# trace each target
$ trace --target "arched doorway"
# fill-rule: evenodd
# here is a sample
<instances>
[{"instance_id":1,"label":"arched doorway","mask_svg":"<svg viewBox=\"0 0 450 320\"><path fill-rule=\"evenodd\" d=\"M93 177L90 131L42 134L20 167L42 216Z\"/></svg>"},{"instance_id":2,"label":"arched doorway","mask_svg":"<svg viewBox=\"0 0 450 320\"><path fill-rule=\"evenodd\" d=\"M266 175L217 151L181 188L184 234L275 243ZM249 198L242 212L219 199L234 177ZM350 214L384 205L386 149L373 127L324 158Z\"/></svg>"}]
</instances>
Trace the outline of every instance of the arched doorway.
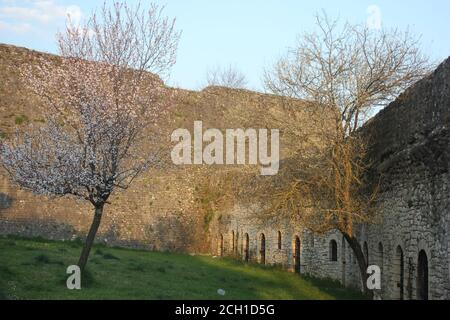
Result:
<instances>
[{"instance_id":1,"label":"arched doorway","mask_svg":"<svg viewBox=\"0 0 450 320\"><path fill-rule=\"evenodd\" d=\"M338 261L337 246L337 242L335 240L331 240L329 244L329 260L333 262L337 262Z\"/></svg>"},{"instance_id":2,"label":"arched doorway","mask_svg":"<svg viewBox=\"0 0 450 320\"><path fill-rule=\"evenodd\" d=\"M264 233L262 233L260 239L260 262L261 264L265 264L266 256L265 236Z\"/></svg>"},{"instance_id":3,"label":"arched doorway","mask_svg":"<svg viewBox=\"0 0 450 320\"><path fill-rule=\"evenodd\" d=\"M282 236L281 231L278 231L278 239L277 243L278 241L278 247L277 245L278 250L281 250L282 248Z\"/></svg>"},{"instance_id":4,"label":"arched doorway","mask_svg":"<svg viewBox=\"0 0 450 320\"><path fill-rule=\"evenodd\" d=\"M295 273L300 273L300 239L297 235L295 238L294 247L294 269Z\"/></svg>"},{"instance_id":5,"label":"arched doorway","mask_svg":"<svg viewBox=\"0 0 450 320\"><path fill-rule=\"evenodd\" d=\"M428 300L428 258L425 251L421 250L419 253L418 260L418 264L417 268L418 272L417 277L417 299L422 300Z\"/></svg>"},{"instance_id":6,"label":"arched doorway","mask_svg":"<svg viewBox=\"0 0 450 320\"><path fill-rule=\"evenodd\" d=\"M244 257L245 261L248 262L249 260L249 236L247 232L245 235L245 240Z\"/></svg>"},{"instance_id":7,"label":"arched doorway","mask_svg":"<svg viewBox=\"0 0 450 320\"><path fill-rule=\"evenodd\" d=\"M394 287L393 290L394 294L394 298L402 300L404 299L404 255L401 246L396 247L395 257L393 263L393 283Z\"/></svg>"},{"instance_id":8,"label":"arched doorway","mask_svg":"<svg viewBox=\"0 0 450 320\"><path fill-rule=\"evenodd\" d=\"M222 256L223 256L224 250L224 243L223 234L220 234L219 247L219 255Z\"/></svg>"}]
</instances>

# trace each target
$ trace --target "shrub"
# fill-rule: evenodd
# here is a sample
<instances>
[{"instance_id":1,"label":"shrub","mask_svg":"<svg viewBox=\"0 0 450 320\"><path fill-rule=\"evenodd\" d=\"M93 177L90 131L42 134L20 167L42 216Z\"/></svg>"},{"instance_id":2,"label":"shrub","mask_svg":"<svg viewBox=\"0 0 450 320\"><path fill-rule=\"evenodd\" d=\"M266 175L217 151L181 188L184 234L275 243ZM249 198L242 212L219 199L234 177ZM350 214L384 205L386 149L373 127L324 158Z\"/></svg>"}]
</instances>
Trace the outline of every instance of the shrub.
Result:
<instances>
[{"instance_id":1,"label":"shrub","mask_svg":"<svg viewBox=\"0 0 450 320\"><path fill-rule=\"evenodd\" d=\"M117 258L119 257L112 255L114 254L106 253L104 255L103 253L103 258L105 259L116 260L120 260L120 258Z\"/></svg>"},{"instance_id":2,"label":"shrub","mask_svg":"<svg viewBox=\"0 0 450 320\"><path fill-rule=\"evenodd\" d=\"M28 122L28 117L24 115L20 115L15 117L15 123L16 125L20 125L26 122Z\"/></svg>"},{"instance_id":3,"label":"shrub","mask_svg":"<svg viewBox=\"0 0 450 320\"><path fill-rule=\"evenodd\" d=\"M34 258L35 262L39 263L48 264L50 263L50 260L48 256L44 254L41 254L39 255Z\"/></svg>"}]
</instances>

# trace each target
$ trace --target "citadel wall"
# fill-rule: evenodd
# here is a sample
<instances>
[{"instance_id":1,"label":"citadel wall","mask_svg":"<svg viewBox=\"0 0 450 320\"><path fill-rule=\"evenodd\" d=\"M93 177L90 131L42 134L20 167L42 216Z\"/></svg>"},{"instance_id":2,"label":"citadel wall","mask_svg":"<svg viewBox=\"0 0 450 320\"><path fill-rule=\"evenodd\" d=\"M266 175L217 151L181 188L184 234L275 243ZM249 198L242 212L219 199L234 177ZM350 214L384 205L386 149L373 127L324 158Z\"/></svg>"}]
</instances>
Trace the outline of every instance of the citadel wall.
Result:
<instances>
[{"instance_id":1,"label":"citadel wall","mask_svg":"<svg viewBox=\"0 0 450 320\"><path fill-rule=\"evenodd\" d=\"M372 135L371 155L374 160L373 169L383 176L379 204L381 219L380 223L359 226L357 234L370 265L377 265L382 269L381 290L376 292L376 296L385 299L450 299L450 177L449 173L450 153L450 58L431 75L410 88L369 122L363 130ZM286 224L263 226L252 219L252 215L243 208L235 207L227 221L218 224L212 248L217 254L232 255L245 260L248 235L248 260L280 265L297 272L335 279L347 286L361 288L361 279L356 261L347 243L337 231L325 236L316 236L301 227Z\"/></svg>"},{"instance_id":2,"label":"citadel wall","mask_svg":"<svg viewBox=\"0 0 450 320\"><path fill-rule=\"evenodd\" d=\"M170 100L171 104L158 125L149 135L149 142L158 141L158 147L168 148L164 154L169 158L160 168L156 168L144 173L134 181L127 191L115 192L105 210L96 240L112 245L143 248L153 250L200 252L204 253L209 250L209 242L206 225L208 220L203 209L205 205L202 192L211 175L217 172L222 167L206 168L208 166L174 166L170 159L171 144L170 137L173 130L180 128L192 129L194 121L202 121L205 128L262 128L275 126L265 120L274 120L277 124L276 128L284 129L278 124L296 120L295 111L286 116L287 107L282 105L280 97L244 90L237 90L218 87L208 87L201 91L191 91L174 88L167 88L173 95ZM55 199L35 195L19 188L8 179L8 175L0 169L0 235L18 235L26 237L41 237L58 240L83 239L86 235L93 218L92 205L69 198ZM21 82L20 69L24 64L38 65L41 59L57 63L60 57L13 46L0 44L0 141L31 124L45 122L37 107L41 102ZM270 115L263 119L257 119L256 114ZM282 145L288 147L290 142L284 139Z\"/></svg>"},{"instance_id":3,"label":"citadel wall","mask_svg":"<svg viewBox=\"0 0 450 320\"><path fill-rule=\"evenodd\" d=\"M375 162L373 169L384 175L379 204L382 220L379 224L358 227L358 235L370 263L379 265L382 270L382 290L376 294L385 299L410 299L423 298L423 282L419 276L427 263L428 279L428 299L450 299L450 188L449 183L450 59L440 66L431 76L424 79L408 90L367 124L364 129L373 136L371 153ZM199 212L196 171L189 168L185 170L152 172L152 176L144 176L125 193L119 194L107 211L97 240L117 245L139 247L158 250L198 250L194 242L203 241L213 254L232 255L240 259L275 264L299 273L336 279L347 286L360 287L360 276L354 257L340 234L332 233L326 236L316 236L300 226L294 226L287 222L267 226L256 222L245 208L236 205L228 213L229 218L212 222L210 229L211 239L202 237L204 218ZM3 177L0 181L0 234L15 234L32 237L39 236L54 239L70 239L85 235L91 219L91 208L71 200L54 200L36 196L15 187ZM202 120L210 127L266 127L265 123L254 123L258 105L275 118L284 112L277 105L277 99L254 93L244 93L237 95L222 94L213 92L181 93L179 106L173 112L168 128L190 127L194 120ZM8 128L13 129L15 119L24 115L31 121L39 121L39 115L33 114L33 101L20 86L16 69L38 53L0 45L0 115L0 137ZM242 122L231 121L231 114L237 114L241 118L244 109L253 116ZM284 123L287 119L279 118L278 123Z\"/></svg>"}]
</instances>

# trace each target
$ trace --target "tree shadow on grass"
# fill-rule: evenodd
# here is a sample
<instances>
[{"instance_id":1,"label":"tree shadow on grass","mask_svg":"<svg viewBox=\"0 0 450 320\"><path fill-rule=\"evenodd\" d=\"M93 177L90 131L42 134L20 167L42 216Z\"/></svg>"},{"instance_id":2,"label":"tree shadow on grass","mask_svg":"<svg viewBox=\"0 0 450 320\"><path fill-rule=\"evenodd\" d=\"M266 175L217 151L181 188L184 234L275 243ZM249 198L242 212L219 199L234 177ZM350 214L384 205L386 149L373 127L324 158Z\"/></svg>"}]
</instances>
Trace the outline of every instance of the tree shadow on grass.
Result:
<instances>
[{"instance_id":1,"label":"tree shadow on grass","mask_svg":"<svg viewBox=\"0 0 450 320\"><path fill-rule=\"evenodd\" d=\"M309 276L303 276L283 270L275 266L265 266L254 263L246 263L229 259L228 258L222 259L217 258L217 262L211 259L205 259L201 262L220 269L221 269L222 277L229 280L223 286L229 285L232 279L236 277L249 284L247 289L254 290L255 299L278 299L309 300L321 299L329 300L340 299L349 300L354 299L363 300L367 298L359 292L352 289L346 288L336 281L329 279L320 279ZM241 282L238 286L242 286Z\"/></svg>"}]
</instances>

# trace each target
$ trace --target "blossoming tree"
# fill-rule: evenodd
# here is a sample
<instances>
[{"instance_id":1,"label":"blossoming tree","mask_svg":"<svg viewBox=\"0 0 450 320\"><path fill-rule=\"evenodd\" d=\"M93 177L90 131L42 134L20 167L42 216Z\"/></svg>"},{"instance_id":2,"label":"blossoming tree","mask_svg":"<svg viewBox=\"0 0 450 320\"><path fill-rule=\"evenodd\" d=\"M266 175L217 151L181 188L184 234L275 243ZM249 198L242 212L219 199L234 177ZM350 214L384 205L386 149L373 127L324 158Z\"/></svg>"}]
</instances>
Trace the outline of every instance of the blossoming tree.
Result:
<instances>
[{"instance_id":1,"label":"blossoming tree","mask_svg":"<svg viewBox=\"0 0 450 320\"><path fill-rule=\"evenodd\" d=\"M104 4L100 14L95 14L81 26L68 25L66 31L57 35L61 59L54 61L41 61L36 65L29 65L21 69L25 85L41 100L45 123L31 128L0 145L1 162L13 181L23 188L38 194L53 196L71 196L88 201L94 206L94 217L78 262L80 269L84 271L103 213L104 207L114 190L128 188L134 179L142 172L160 161L158 152L148 147L150 127L155 124L169 103L169 95L160 78L151 72L165 76L175 61L177 45L180 35L174 28L175 21L162 16L162 8L155 5L146 10L139 5L131 8L124 3L115 3L111 8Z\"/></svg>"}]
</instances>

